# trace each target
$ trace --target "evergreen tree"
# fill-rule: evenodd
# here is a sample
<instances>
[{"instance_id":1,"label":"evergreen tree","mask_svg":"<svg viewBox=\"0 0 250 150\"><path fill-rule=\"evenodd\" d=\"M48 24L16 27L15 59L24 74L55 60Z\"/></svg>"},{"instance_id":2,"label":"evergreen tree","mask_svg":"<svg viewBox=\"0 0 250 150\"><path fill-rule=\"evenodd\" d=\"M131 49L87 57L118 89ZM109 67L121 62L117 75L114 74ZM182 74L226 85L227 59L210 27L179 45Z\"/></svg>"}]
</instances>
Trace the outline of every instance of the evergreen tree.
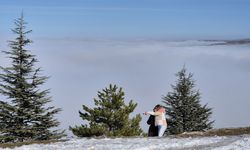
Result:
<instances>
[{"instance_id":1,"label":"evergreen tree","mask_svg":"<svg viewBox=\"0 0 250 150\"><path fill-rule=\"evenodd\" d=\"M210 118L212 113L212 109L207 107L207 104L203 106L199 103L201 98L199 90L194 89L195 85L195 81L192 79L193 75L194 74L189 73L188 75L186 72L186 68L184 67L181 71L176 74L176 75L178 79L176 83L176 85L171 85L173 90L173 91L168 93L167 95L163 97L163 101L166 105L166 112L168 119L168 128L169 128L168 132L171 134L177 134L185 132L196 131L202 131L213 128L212 127L212 125L214 121L209 121L209 117Z\"/></svg>"},{"instance_id":2,"label":"evergreen tree","mask_svg":"<svg viewBox=\"0 0 250 150\"><path fill-rule=\"evenodd\" d=\"M103 89L102 92L98 91L98 99L94 98L95 108L90 108L84 105L83 104L83 108L84 112L79 111L80 117L84 120L88 121L89 125L83 125L79 126L71 127L70 128L74 135L81 137L100 136L132 136L141 135L142 131L139 124L141 120L141 117L138 113L135 118L129 119L129 114L133 112L137 105L131 100L127 106L124 101L124 97L125 93L123 92L122 88L119 88L115 85L110 84L108 88Z\"/></svg>"},{"instance_id":3,"label":"evergreen tree","mask_svg":"<svg viewBox=\"0 0 250 150\"><path fill-rule=\"evenodd\" d=\"M51 97L48 96L50 90L41 90L40 86L44 84L48 78L48 77L40 75L41 69L39 68L35 68L35 64L38 60L25 47L29 45L32 41L25 36L32 31L30 30L26 30L26 23L23 18L23 13L20 18L16 19L14 23L16 27L11 31L18 36L15 40L9 41L9 45L12 50L7 51L3 51L11 61L11 67L0 67L0 94L6 97L7 101L0 101L0 142L18 142L38 140L42 140L57 139L62 137L65 131L53 130L51 129L59 126L59 122L53 116L62 110L51 105L51 107L47 106L50 101L51 103Z\"/></svg>"}]
</instances>

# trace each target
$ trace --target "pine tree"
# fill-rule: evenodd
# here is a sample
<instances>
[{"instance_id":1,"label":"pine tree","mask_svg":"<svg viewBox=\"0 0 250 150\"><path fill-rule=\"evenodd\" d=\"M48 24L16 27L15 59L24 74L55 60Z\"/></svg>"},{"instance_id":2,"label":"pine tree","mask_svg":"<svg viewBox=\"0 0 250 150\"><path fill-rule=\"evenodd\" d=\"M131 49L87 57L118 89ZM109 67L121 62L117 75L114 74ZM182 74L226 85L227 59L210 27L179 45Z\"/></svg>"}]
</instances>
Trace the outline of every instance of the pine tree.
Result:
<instances>
[{"instance_id":1,"label":"pine tree","mask_svg":"<svg viewBox=\"0 0 250 150\"><path fill-rule=\"evenodd\" d=\"M214 121L209 121L210 118L212 113L212 109L207 107L206 103L203 107L200 103L201 98L199 90L195 90L195 81L192 79L193 75L192 73L187 74L186 69L184 66L183 69L179 72L176 75L178 79L176 83L176 85L171 85L173 90L173 92L168 92L168 94L167 95L163 97L163 101L166 105L166 113L168 117L168 132L171 134L177 134L185 132L198 131L202 131L213 128L212 127L212 125Z\"/></svg>"},{"instance_id":2,"label":"pine tree","mask_svg":"<svg viewBox=\"0 0 250 150\"><path fill-rule=\"evenodd\" d=\"M56 139L60 138L64 135L64 131L52 130L52 128L58 127L59 123L53 116L62 110L53 106L49 107L47 103L51 102L51 97L48 96L50 90L40 90L41 86L47 81L48 77L40 75L41 68L35 68L35 64L38 60L25 47L29 45L32 41L25 36L32 31L30 30L26 30L26 22L25 22L22 14L20 18L16 19L14 22L16 27L11 31L18 36L15 40L9 41L9 45L12 50L7 51L3 51L11 61L11 67L0 67L0 94L6 97L7 101L0 100L0 142L18 142L38 140L45 140Z\"/></svg>"},{"instance_id":3,"label":"pine tree","mask_svg":"<svg viewBox=\"0 0 250 150\"><path fill-rule=\"evenodd\" d=\"M121 88L119 88L115 85L110 84L108 88L103 89L102 92L98 91L98 99L94 98L95 108L90 108L84 105L83 104L83 108L84 112L79 111L80 117L84 120L88 121L89 125L83 125L79 126L71 127L70 128L74 135L81 137L100 136L132 136L141 135L142 131L139 124L141 120L141 117L138 113L135 118L129 119L129 114L133 112L137 105L131 100L128 105L125 104L124 99L125 94Z\"/></svg>"}]
</instances>

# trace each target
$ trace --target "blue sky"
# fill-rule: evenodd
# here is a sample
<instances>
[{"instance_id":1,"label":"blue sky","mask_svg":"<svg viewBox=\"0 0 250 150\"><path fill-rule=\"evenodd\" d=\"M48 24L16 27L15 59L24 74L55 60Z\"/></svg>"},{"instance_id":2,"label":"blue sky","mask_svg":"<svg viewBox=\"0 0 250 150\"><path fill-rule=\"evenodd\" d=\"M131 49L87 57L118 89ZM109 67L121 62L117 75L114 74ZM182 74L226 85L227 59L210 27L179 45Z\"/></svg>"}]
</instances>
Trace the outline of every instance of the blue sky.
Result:
<instances>
[{"instance_id":1,"label":"blue sky","mask_svg":"<svg viewBox=\"0 0 250 150\"><path fill-rule=\"evenodd\" d=\"M210 39L233 38L247 38L250 33L250 12L250 0L72 0L45 0L41 1L27 0L0 0L0 11L1 21L5 28L11 26L12 22L12 18L18 17L23 9L27 21L32 25L35 36L61 36L66 37L70 36L87 37L139 37L177 39Z\"/></svg>"},{"instance_id":2,"label":"blue sky","mask_svg":"<svg viewBox=\"0 0 250 150\"><path fill-rule=\"evenodd\" d=\"M56 117L61 121L63 129L83 123L78 113L82 105L93 106L93 99L97 93L111 83L123 88L126 94L126 101L133 100L138 103L135 114L150 110L157 104L162 102L162 96L171 90L171 86L176 80L175 75L185 64L189 72L194 73L194 78L197 82L197 89L201 90L203 104L207 103L213 110L212 119L216 120L214 127L230 127L249 126L250 107L249 95L250 83L249 79L250 73L250 45L205 46L209 43L194 41L201 39L227 39L250 38L250 0L117 0L0 0L0 50L9 50L7 40L11 40L16 36L10 31L14 26L14 19L19 18L22 11L24 12L24 18L28 23L27 28L34 30L28 37L35 41L28 48L39 60L37 66L42 67L44 75L51 77L44 86L50 89L53 100L52 104L64 110ZM0 52L0 66L6 66L11 65L4 55ZM143 116L141 124L145 132L148 128L146 121L147 117ZM185 39L189 41L179 41Z\"/></svg>"}]
</instances>

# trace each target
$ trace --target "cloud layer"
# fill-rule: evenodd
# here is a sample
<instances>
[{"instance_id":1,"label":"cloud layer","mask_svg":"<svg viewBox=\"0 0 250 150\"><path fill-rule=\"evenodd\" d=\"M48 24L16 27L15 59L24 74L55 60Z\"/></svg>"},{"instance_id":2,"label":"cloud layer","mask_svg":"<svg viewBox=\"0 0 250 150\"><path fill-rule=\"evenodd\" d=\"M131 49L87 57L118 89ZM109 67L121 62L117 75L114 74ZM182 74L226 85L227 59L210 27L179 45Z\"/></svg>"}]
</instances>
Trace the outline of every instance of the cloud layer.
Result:
<instances>
[{"instance_id":1,"label":"cloud layer","mask_svg":"<svg viewBox=\"0 0 250 150\"><path fill-rule=\"evenodd\" d=\"M44 87L50 88L53 99L56 106L63 108L63 112L58 116L64 129L69 126L82 123L77 111L82 110L81 104L93 106L93 99L100 90L112 83L124 88L127 102L132 99L139 104L134 114L143 112L147 110L151 110L155 104L162 103L162 96L171 91L171 84L175 84L176 79L175 74L185 65L190 73L194 73L194 78L197 84L196 88L201 90L202 96L202 103L208 103L209 107L213 108L213 119L216 119L215 127L245 126L250 123L248 118L250 114L248 107L250 104L248 93L250 86L249 76L250 74L250 54L249 45L214 46L210 46L211 42L197 41L173 41L159 40L137 39L96 39L81 38L77 39L34 39L35 43L30 48L37 56L40 61L38 65L44 69L44 74L52 77ZM147 131L146 118L143 116L142 127Z\"/></svg>"}]
</instances>

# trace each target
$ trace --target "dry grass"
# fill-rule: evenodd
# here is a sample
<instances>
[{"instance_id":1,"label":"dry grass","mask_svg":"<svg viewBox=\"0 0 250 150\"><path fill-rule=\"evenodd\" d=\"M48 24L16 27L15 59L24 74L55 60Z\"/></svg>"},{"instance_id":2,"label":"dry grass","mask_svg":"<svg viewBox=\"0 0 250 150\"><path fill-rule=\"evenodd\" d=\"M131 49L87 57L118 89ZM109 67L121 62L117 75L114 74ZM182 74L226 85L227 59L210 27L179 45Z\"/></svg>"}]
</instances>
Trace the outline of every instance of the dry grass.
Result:
<instances>
[{"instance_id":1,"label":"dry grass","mask_svg":"<svg viewBox=\"0 0 250 150\"><path fill-rule=\"evenodd\" d=\"M211 130L207 132L207 135L211 135L224 136L237 135L250 134L250 127L242 127L238 128L224 128Z\"/></svg>"},{"instance_id":2,"label":"dry grass","mask_svg":"<svg viewBox=\"0 0 250 150\"><path fill-rule=\"evenodd\" d=\"M215 129L209 130L205 132L185 132L181 134L175 136L178 137L192 137L213 136L233 136L246 134L250 134L250 127L241 127L237 128L225 128Z\"/></svg>"},{"instance_id":3,"label":"dry grass","mask_svg":"<svg viewBox=\"0 0 250 150\"><path fill-rule=\"evenodd\" d=\"M35 141L25 142L11 143L6 143L0 144L0 148L12 148L19 147L24 145L39 144L47 144L59 142L64 142L67 140L47 140L45 141Z\"/></svg>"}]
</instances>

